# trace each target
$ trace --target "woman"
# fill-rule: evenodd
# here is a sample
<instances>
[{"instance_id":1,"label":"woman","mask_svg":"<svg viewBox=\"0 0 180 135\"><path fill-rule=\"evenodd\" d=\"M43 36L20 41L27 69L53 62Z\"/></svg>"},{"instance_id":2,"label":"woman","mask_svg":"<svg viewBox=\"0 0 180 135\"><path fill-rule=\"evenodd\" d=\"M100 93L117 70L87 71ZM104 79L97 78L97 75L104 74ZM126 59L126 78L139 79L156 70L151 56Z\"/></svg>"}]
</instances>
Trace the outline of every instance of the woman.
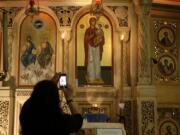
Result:
<instances>
[{"instance_id":1,"label":"woman","mask_svg":"<svg viewBox=\"0 0 180 135\"><path fill-rule=\"evenodd\" d=\"M20 115L20 122L22 131L22 135L69 135L69 134L77 131L81 128L83 120L82 116L79 114L73 104L72 96L72 92L71 89L69 89L63 90L66 99L72 114L73 115L63 113L62 109L60 107L60 102L58 90L57 83L56 83L59 77L58 78L56 74L56 77L54 77L53 81L48 80L44 80L37 83L34 87L34 89L31 96L25 103L22 108Z\"/></svg>"}]
</instances>

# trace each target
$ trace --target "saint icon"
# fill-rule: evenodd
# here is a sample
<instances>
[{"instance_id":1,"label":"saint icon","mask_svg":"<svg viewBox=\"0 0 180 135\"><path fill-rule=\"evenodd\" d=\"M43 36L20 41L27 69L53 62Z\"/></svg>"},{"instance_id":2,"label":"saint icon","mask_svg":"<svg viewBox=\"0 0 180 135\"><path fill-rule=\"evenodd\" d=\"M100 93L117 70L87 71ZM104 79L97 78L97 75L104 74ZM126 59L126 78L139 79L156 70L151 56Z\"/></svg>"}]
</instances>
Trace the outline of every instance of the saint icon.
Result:
<instances>
[{"instance_id":1,"label":"saint icon","mask_svg":"<svg viewBox=\"0 0 180 135\"><path fill-rule=\"evenodd\" d=\"M90 26L86 29L84 39L85 58L85 65L87 69L87 76L86 78L88 83L91 84L98 84L103 83L101 76L101 67L100 62L101 64L103 50L103 46L105 42L104 36L104 32L103 32L101 24L98 24L98 26L96 26L97 19L95 17L91 17L89 20L89 22Z\"/></svg>"},{"instance_id":2,"label":"saint icon","mask_svg":"<svg viewBox=\"0 0 180 135\"><path fill-rule=\"evenodd\" d=\"M175 39L175 35L173 29L172 29L169 27L163 27L158 31L158 35L156 36L158 36L158 40L159 42L162 47L171 47L174 43Z\"/></svg>"},{"instance_id":3,"label":"saint icon","mask_svg":"<svg viewBox=\"0 0 180 135\"><path fill-rule=\"evenodd\" d=\"M163 34L163 37L160 41L161 44L166 47L170 46L172 43L169 38L168 32L166 30Z\"/></svg>"},{"instance_id":4,"label":"saint icon","mask_svg":"<svg viewBox=\"0 0 180 135\"><path fill-rule=\"evenodd\" d=\"M164 75L172 75L170 74L174 73L175 69L175 64L174 59L169 56L165 56L161 57L158 63L159 71Z\"/></svg>"}]
</instances>

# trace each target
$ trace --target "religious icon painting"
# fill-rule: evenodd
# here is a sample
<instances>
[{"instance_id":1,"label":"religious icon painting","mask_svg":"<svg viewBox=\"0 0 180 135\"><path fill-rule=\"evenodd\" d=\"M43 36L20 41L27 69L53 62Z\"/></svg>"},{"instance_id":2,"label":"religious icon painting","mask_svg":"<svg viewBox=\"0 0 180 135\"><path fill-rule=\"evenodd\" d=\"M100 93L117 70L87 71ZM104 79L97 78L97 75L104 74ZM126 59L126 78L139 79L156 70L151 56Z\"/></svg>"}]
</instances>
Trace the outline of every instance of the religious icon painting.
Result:
<instances>
[{"instance_id":1,"label":"religious icon painting","mask_svg":"<svg viewBox=\"0 0 180 135\"><path fill-rule=\"evenodd\" d=\"M159 135L178 135L178 133L179 133L177 124L174 120L168 119L160 123L159 130Z\"/></svg>"},{"instance_id":2,"label":"religious icon painting","mask_svg":"<svg viewBox=\"0 0 180 135\"><path fill-rule=\"evenodd\" d=\"M158 62L155 69L154 67L153 70L153 78L159 83L165 82L165 84L167 84L166 82L173 83L177 83L179 80L178 61L178 49L179 51L177 44L177 23L174 21L168 20L170 21L164 20L154 19L153 22L153 32L156 33L153 37L153 47L152 51Z\"/></svg>"},{"instance_id":3,"label":"religious icon painting","mask_svg":"<svg viewBox=\"0 0 180 135\"><path fill-rule=\"evenodd\" d=\"M160 57L158 63L158 69L160 73L164 76L169 76L173 74L175 72L176 68L176 63L173 57L169 55L164 55Z\"/></svg>"},{"instance_id":4,"label":"religious icon painting","mask_svg":"<svg viewBox=\"0 0 180 135\"><path fill-rule=\"evenodd\" d=\"M175 39L175 35L173 29L170 27L164 26L160 28L157 34L159 35L157 35L158 41L161 47L168 48L172 47L174 45Z\"/></svg>"},{"instance_id":5,"label":"religious icon painting","mask_svg":"<svg viewBox=\"0 0 180 135\"><path fill-rule=\"evenodd\" d=\"M37 82L44 79L50 79L54 73L55 69L55 62L56 42L56 38L57 32L56 25L54 20L51 16L46 13L42 12L40 12L40 13L32 18L31 16L26 16L22 22L21 24L20 33L19 57L19 64L18 75L19 73L18 80L18 85L21 86L31 86L35 84Z\"/></svg>"},{"instance_id":6,"label":"religious icon painting","mask_svg":"<svg viewBox=\"0 0 180 135\"><path fill-rule=\"evenodd\" d=\"M113 81L112 77L113 73L112 61L113 57L112 52L112 26L109 20L106 16L101 16L97 18L88 13L83 16L82 16L77 24L76 29L77 27L76 36L76 77L78 81L78 85L80 86L89 85L94 85L111 86L113 85Z\"/></svg>"}]
</instances>

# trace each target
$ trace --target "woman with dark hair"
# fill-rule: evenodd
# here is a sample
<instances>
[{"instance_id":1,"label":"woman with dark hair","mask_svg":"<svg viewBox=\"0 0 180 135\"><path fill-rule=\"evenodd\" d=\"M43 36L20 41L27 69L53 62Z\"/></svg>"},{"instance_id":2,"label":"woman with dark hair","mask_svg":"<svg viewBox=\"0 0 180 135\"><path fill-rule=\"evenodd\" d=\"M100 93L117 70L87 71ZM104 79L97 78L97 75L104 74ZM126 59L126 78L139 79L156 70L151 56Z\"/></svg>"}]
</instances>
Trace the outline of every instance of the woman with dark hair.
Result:
<instances>
[{"instance_id":1,"label":"woman with dark hair","mask_svg":"<svg viewBox=\"0 0 180 135\"><path fill-rule=\"evenodd\" d=\"M20 122L22 131L22 135L69 135L69 134L77 131L81 128L83 120L82 116L79 114L73 104L72 96L72 92L71 89L69 89L63 90L66 99L72 114L72 115L64 113L60 107L60 102L57 84L53 82L57 81L44 80L39 82L34 86L34 89L31 96L24 104L21 111L20 116Z\"/></svg>"}]
</instances>

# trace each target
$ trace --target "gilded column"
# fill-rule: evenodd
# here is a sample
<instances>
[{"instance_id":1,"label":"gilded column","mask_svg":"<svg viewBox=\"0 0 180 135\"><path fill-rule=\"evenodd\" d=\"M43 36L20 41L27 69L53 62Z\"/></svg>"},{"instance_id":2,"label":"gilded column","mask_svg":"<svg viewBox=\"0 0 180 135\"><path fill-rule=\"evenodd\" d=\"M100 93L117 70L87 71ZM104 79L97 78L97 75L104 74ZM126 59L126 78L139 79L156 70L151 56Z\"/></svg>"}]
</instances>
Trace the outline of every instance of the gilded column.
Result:
<instances>
[{"instance_id":1,"label":"gilded column","mask_svg":"<svg viewBox=\"0 0 180 135\"><path fill-rule=\"evenodd\" d=\"M69 59L68 61L69 57L68 58L69 54L69 42L71 38L71 28L63 28L65 29L61 30L61 34L62 46L62 72L64 73L68 73L68 67Z\"/></svg>"},{"instance_id":2,"label":"gilded column","mask_svg":"<svg viewBox=\"0 0 180 135\"><path fill-rule=\"evenodd\" d=\"M128 72L127 74L128 70L127 70L128 68L128 60L127 53L128 49L127 51L128 46L127 46L129 43L129 37L130 29L127 27L121 27L119 31L119 37L121 49L121 79L122 79L120 84L124 86L127 86L128 84Z\"/></svg>"},{"instance_id":3,"label":"gilded column","mask_svg":"<svg viewBox=\"0 0 180 135\"><path fill-rule=\"evenodd\" d=\"M65 44L64 49L64 72L68 74L69 68L68 64L69 66L69 42L71 38L71 30L69 27L67 30L66 28L66 33L65 42L64 46Z\"/></svg>"},{"instance_id":4,"label":"gilded column","mask_svg":"<svg viewBox=\"0 0 180 135\"><path fill-rule=\"evenodd\" d=\"M142 135L148 135L146 134L152 135L156 135L157 133L156 131L157 127L156 120L157 116L156 97L156 90L155 86L151 85L151 77L150 56L150 19L149 14L152 2L152 0L133 0L134 7L137 17L137 49L138 47L137 58L138 78L137 87L133 89L133 93L134 103L133 109L135 113L134 118L134 129L138 129L136 130L138 131L135 130L135 134Z\"/></svg>"},{"instance_id":5,"label":"gilded column","mask_svg":"<svg viewBox=\"0 0 180 135\"><path fill-rule=\"evenodd\" d=\"M138 84L143 85L150 84L151 82L150 57L150 39L149 34L150 30L149 23L149 14L152 2L152 0L133 0L136 14L137 14L138 20L138 56Z\"/></svg>"},{"instance_id":6,"label":"gilded column","mask_svg":"<svg viewBox=\"0 0 180 135\"><path fill-rule=\"evenodd\" d=\"M129 35L130 29L126 27L125 29L125 27L123 28L121 27L118 32L119 39L120 43L121 53L120 60L121 58L120 66L121 70L120 75L120 84L119 88L120 87L118 91L117 92L117 107L119 104L120 103L124 102L123 98L124 94L122 93L124 93L124 89L123 89L126 85L127 87L128 82L127 84L128 80L127 82L127 57L126 53L128 51L126 50L129 40ZM118 114L120 110L118 109L120 108L117 108L117 112Z\"/></svg>"}]
</instances>

